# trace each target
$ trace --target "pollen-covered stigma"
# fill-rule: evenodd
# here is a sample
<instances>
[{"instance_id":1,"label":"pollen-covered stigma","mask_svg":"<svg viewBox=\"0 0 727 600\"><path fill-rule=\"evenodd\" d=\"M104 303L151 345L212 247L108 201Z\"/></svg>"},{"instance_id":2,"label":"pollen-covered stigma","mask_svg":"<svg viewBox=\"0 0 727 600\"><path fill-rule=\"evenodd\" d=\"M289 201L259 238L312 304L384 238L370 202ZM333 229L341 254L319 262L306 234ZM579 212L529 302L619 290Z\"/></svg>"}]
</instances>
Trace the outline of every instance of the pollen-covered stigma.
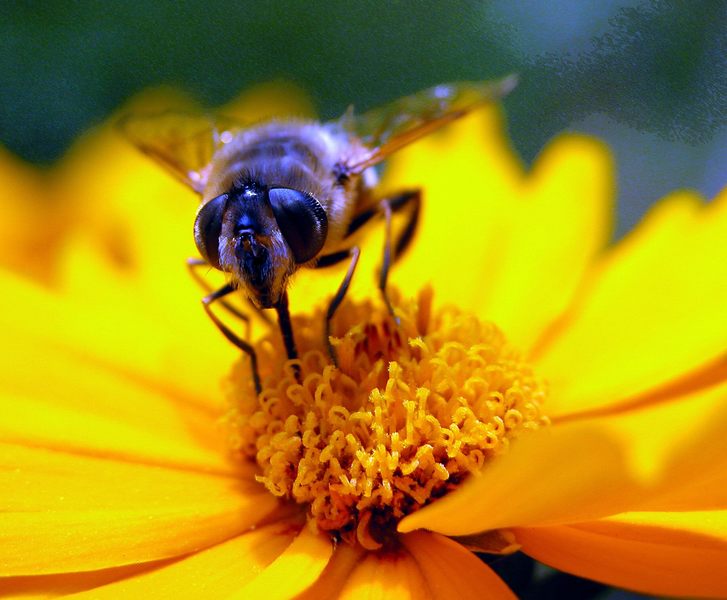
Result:
<instances>
[{"instance_id":1,"label":"pollen-covered stigma","mask_svg":"<svg viewBox=\"0 0 727 600\"><path fill-rule=\"evenodd\" d=\"M408 303L396 302L397 325L381 302L343 303L334 321L332 341L340 367L334 367L323 339L323 312L293 319L301 358L295 361L280 361L284 354L273 334L256 344L264 388L258 397L251 384L247 357L238 362L229 381L230 410L227 417L232 447L242 456L255 460L262 471L258 478L274 495L305 506L310 519L335 538L373 550L394 543L397 523L400 519L451 491L490 460L507 451L512 440L526 431L541 428L550 422L540 409L546 395L545 387L496 326L450 307L434 311L430 288Z\"/></svg>"}]
</instances>

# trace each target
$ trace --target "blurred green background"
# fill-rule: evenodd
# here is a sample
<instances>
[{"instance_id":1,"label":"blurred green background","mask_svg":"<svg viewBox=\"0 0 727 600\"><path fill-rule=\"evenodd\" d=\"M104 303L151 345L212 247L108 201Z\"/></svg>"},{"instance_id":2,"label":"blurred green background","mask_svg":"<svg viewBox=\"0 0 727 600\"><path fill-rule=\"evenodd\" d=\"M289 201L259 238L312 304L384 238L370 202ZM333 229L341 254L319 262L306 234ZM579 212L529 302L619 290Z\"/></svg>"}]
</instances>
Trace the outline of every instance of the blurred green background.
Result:
<instances>
[{"instance_id":1,"label":"blurred green background","mask_svg":"<svg viewBox=\"0 0 727 600\"><path fill-rule=\"evenodd\" d=\"M4 1L0 26L0 143L30 161L47 164L57 159L80 132L105 118L126 99L143 88L161 83L179 85L208 105L219 105L249 85L274 79L290 80L308 90L324 119L338 116L352 101L361 110L443 81L490 78L517 71L522 85L505 101L515 148L529 162L549 138L564 129L592 133L604 138L615 151L619 176L619 234L630 228L649 204L676 187L691 187L711 198L727 181L727 1L687 1L490 1L344 2L180 0L176 2Z\"/></svg>"}]
</instances>

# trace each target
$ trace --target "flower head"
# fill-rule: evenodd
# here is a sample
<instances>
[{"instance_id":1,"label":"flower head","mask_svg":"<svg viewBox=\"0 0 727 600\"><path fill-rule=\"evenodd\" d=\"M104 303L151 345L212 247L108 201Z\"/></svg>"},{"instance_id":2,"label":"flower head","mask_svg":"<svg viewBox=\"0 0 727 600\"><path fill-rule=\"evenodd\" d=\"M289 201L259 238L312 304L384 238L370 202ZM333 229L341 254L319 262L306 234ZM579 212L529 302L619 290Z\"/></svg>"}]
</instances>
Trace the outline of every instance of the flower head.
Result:
<instances>
[{"instance_id":1,"label":"flower head","mask_svg":"<svg viewBox=\"0 0 727 600\"><path fill-rule=\"evenodd\" d=\"M352 291L333 322L334 366L323 339L323 303L340 282L341 272L301 274L290 293L301 359L286 363L277 331L253 322L264 392L255 395L247 364L206 320L182 260L193 253L192 208L182 189L104 131L88 138L54 172L47 189L71 215L54 244L57 269L45 262L40 276L52 289L3 271L0 318L6 334L2 370L0 591L10 594L162 595L172 597L335 597L381 593L426 597L512 597L509 588L471 550L504 553L519 549L553 567L645 593L719 597L727 592L720 569L727 556L727 451L724 284L727 195L706 206L684 191L661 202L628 238L609 249L611 178L609 156L600 144L575 135L556 139L527 174L504 145L497 109L484 110L394 157L382 190L420 184L426 193L421 231L410 251L392 271L398 324L389 316L368 277L380 257L381 235L372 229Z\"/></svg>"}]
</instances>

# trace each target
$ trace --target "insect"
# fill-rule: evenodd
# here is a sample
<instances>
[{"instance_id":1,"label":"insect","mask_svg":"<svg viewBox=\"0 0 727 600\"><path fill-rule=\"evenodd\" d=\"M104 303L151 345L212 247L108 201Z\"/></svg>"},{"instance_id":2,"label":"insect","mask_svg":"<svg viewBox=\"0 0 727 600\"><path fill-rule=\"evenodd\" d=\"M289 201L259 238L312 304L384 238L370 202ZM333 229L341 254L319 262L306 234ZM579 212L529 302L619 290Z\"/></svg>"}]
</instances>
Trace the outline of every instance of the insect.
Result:
<instances>
[{"instance_id":1,"label":"insect","mask_svg":"<svg viewBox=\"0 0 727 600\"><path fill-rule=\"evenodd\" d=\"M352 235L377 215L385 219L386 233L379 285L384 301L394 315L386 290L390 265L412 240L420 212L421 190L409 190L388 198L377 197L375 166L406 145L467 114L481 104L501 98L513 88L517 80L512 76L493 82L442 84L355 117L351 109L339 119L324 123L297 120L265 122L244 127L220 117L196 117L171 113L126 117L120 125L133 144L162 165L202 198L194 222L194 239L202 259L189 259L190 268L209 266L227 273L229 283L202 298L203 308L224 336L250 357L255 388L261 390L255 351L248 342L238 337L210 308L218 301L241 318L247 318L222 299L241 288L256 309L275 309L288 358L298 357L290 318L287 289L290 278L299 268L321 268L349 260L348 270L328 307L325 326L326 341L334 363L335 353L329 342L330 322L345 295L359 259L359 248L352 243ZM392 212L408 211L408 219L394 241L391 230Z\"/></svg>"}]
</instances>

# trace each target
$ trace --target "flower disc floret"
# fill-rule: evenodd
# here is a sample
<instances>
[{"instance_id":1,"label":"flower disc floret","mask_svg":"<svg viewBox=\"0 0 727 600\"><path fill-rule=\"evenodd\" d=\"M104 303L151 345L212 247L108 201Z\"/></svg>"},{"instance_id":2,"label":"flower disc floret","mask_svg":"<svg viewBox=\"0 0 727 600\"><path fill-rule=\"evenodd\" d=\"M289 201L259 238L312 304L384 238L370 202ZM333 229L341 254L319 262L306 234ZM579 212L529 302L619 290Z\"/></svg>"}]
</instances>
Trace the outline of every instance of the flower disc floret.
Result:
<instances>
[{"instance_id":1,"label":"flower disc floret","mask_svg":"<svg viewBox=\"0 0 727 600\"><path fill-rule=\"evenodd\" d=\"M508 449L510 442L522 433L548 424L541 411L546 389L496 326L450 307L433 311L431 291L425 289L415 301L396 305L397 323L384 307L368 302L344 305L337 316L332 341L339 362L336 368L330 359L322 334L323 312L294 320L301 359L284 362L278 357L285 356L273 334L257 345L265 387L258 397L251 386L247 361L240 361L232 375L229 393L232 405L228 417L232 445L240 454L255 460L262 471L258 478L274 495L305 505L320 529L370 550L391 542L398 520L456 488L462 481Z\"/></svg>"}]
</instances>

